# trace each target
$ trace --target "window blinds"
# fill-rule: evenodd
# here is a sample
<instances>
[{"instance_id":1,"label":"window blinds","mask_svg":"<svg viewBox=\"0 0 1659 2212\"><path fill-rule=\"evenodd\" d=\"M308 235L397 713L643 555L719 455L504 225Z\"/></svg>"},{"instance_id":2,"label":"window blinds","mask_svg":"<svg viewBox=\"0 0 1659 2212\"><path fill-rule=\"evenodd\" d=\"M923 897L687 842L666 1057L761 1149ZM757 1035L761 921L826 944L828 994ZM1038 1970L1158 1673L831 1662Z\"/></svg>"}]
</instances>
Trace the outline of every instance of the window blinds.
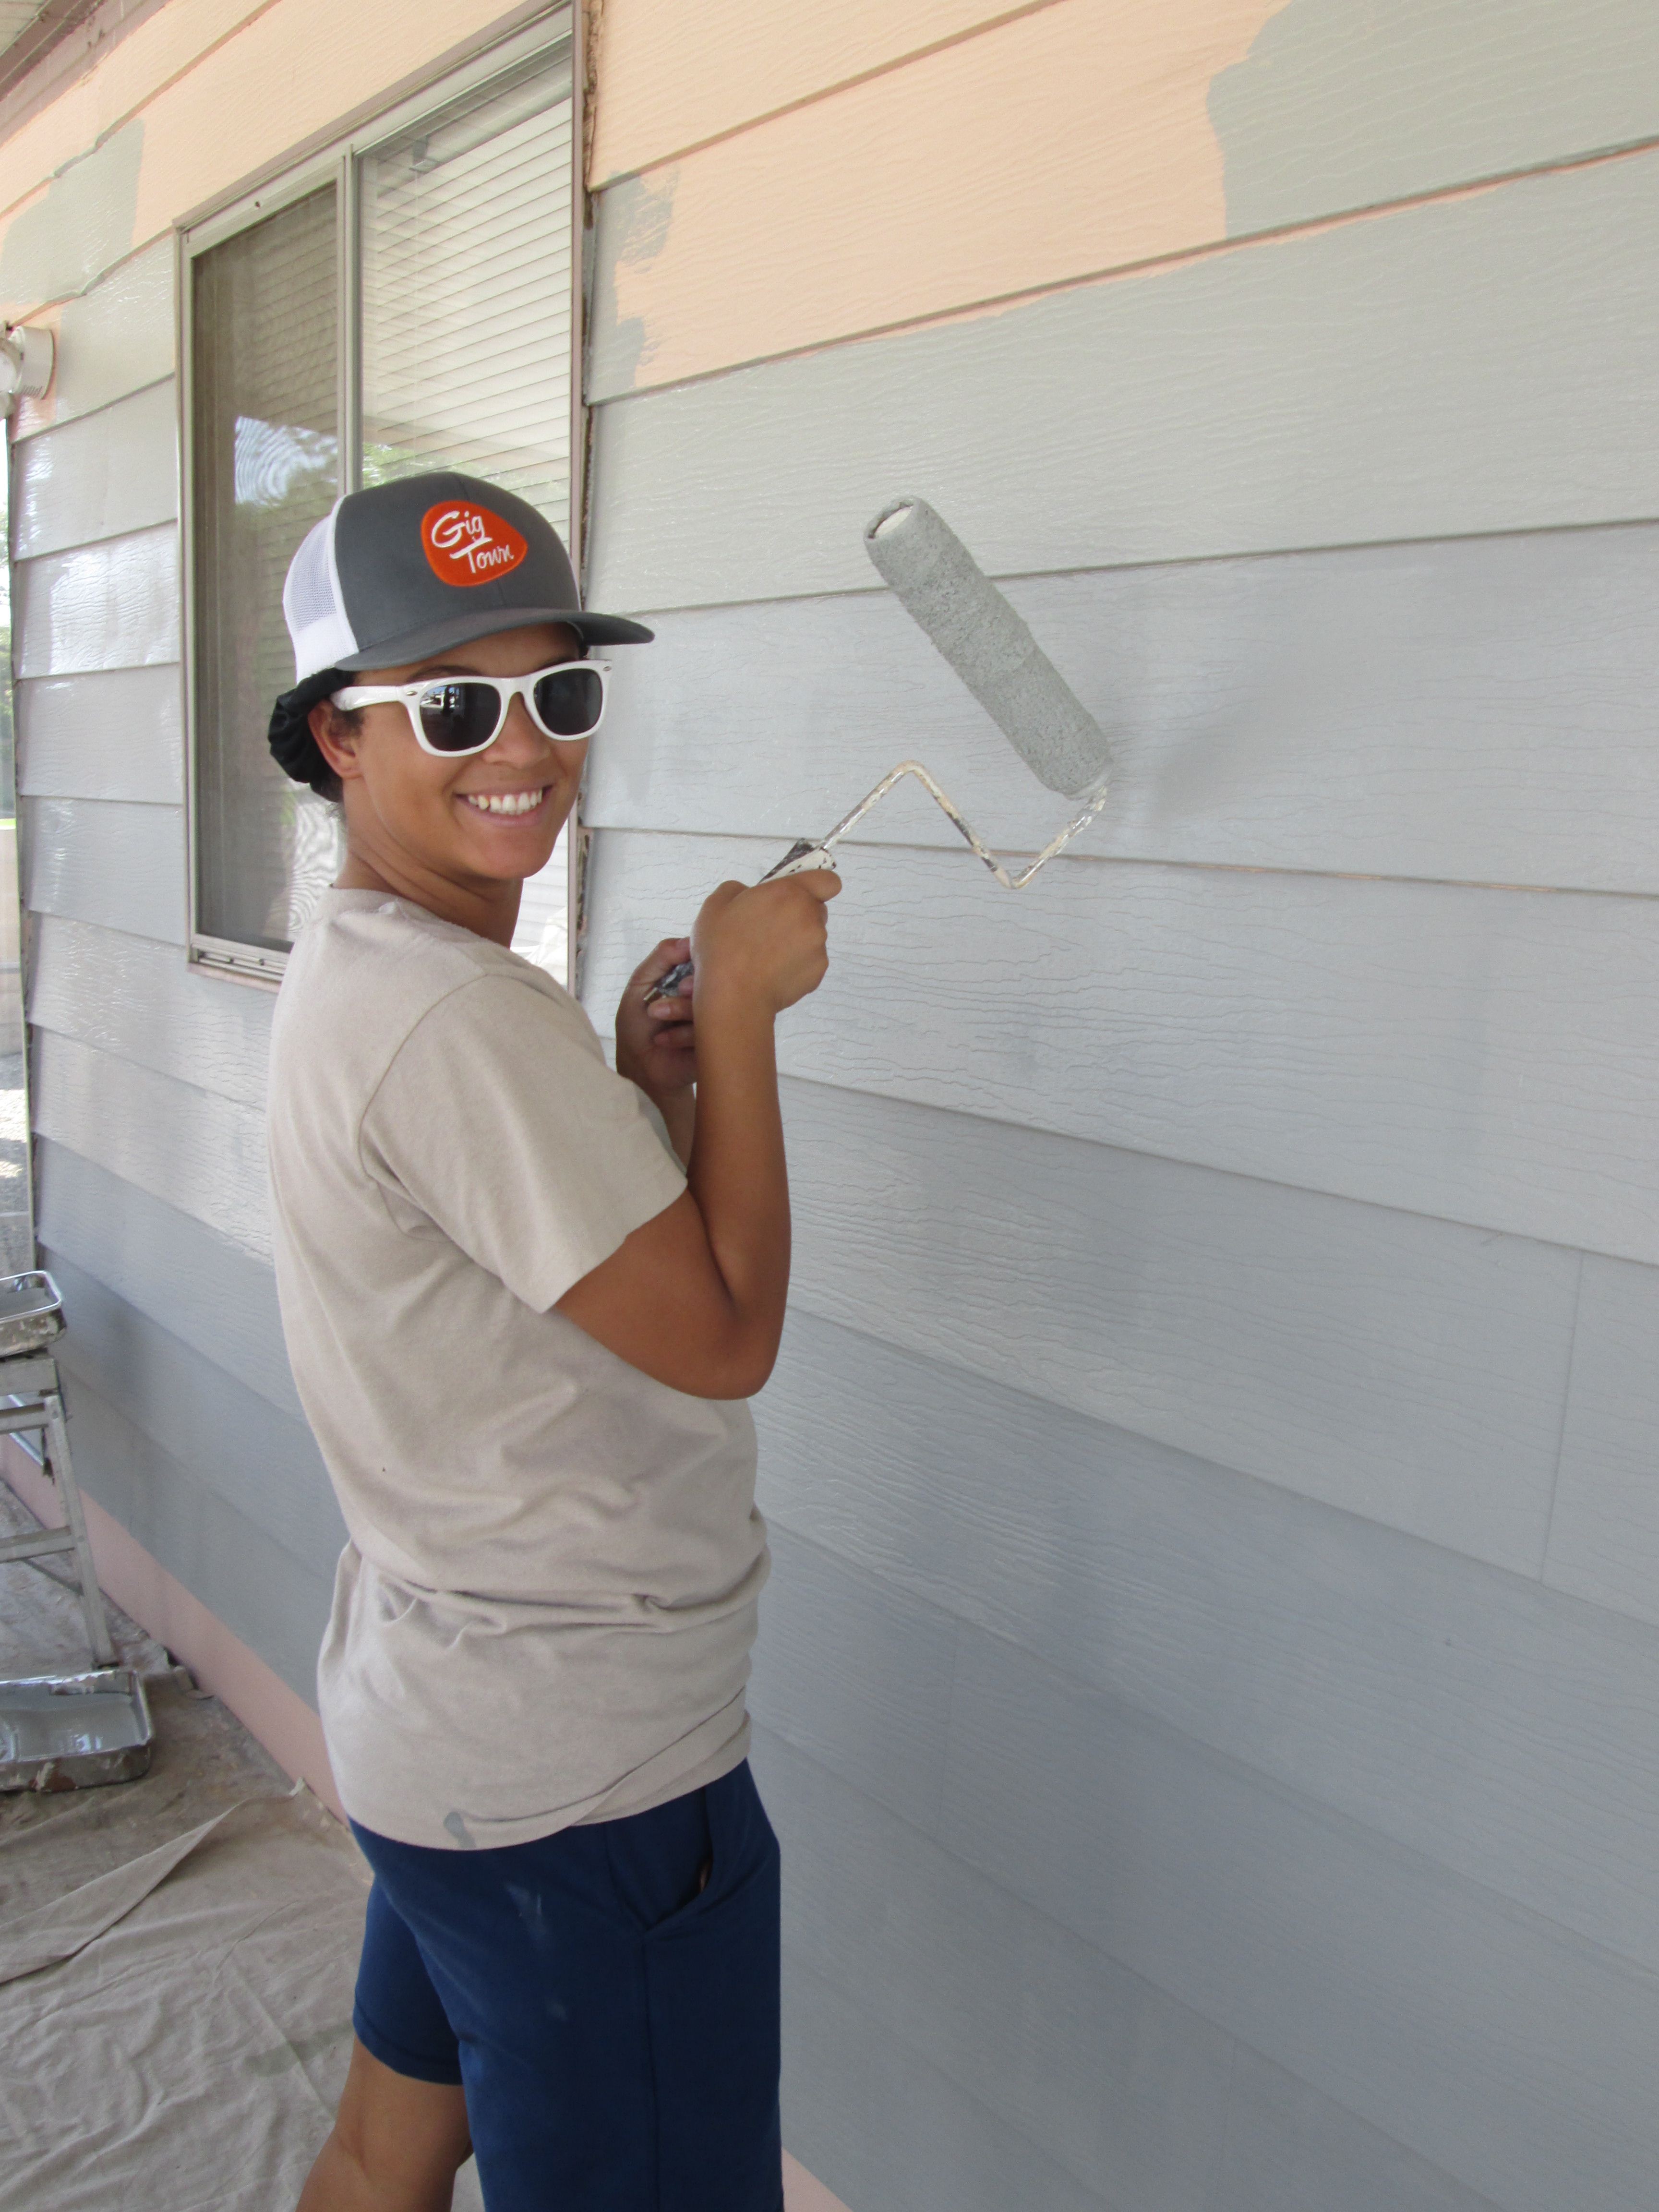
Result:
<instances>
[{"instance_id":1,"label":"window blinds","mask_svg":"<svg viewBox=\"0 0 1659 2212\"><path fill-rule=\"evenodd\" d=\"M293 550L337 496L337 260L335 189L331 183L198 256L193 262L191 419L195 603L197 927L210 936L280 950L291 939L295 853L317 839L301 794L270 760L265 738L272 700L293 683L293 659L280 605L283 583Z\"/></svg>"},{"instance_id":2,"label":"window blinds","mask_svg":"<svg viewBox=\"0 0 1659 2212\"><path fill-rule=\"evenodd\" d=\"M365 158L361 171L362 428L363 482L370 483L434 467L452 466L506 485L536 505L563 535L568 525L570 374L571 97L568 64L543 64L428 122Z\"/></svg>"},{"instance_id":3,"label":"window blinds","mask_svg":"<svg viewBox=\"0 0 1659 2212\"><path fill-rule=\"evenodd\" d=\"M363 482L372 483L434 467L452 466L517 490L568 536L571 350L572 101L568 61L540 64L438 115L366 158L360 170ZM562 838L550 866L526 885L514 948L565 976L566 841Z\"/></svg>"}]
</instances>

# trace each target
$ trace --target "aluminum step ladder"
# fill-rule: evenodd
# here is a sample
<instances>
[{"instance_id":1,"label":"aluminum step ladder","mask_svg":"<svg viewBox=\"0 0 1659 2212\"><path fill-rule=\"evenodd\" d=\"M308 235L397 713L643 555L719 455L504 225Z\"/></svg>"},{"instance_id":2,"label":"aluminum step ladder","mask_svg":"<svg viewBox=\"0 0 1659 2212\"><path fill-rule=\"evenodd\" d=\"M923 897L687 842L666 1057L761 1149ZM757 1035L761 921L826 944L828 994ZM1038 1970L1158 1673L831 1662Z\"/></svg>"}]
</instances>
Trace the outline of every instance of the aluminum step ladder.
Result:
<instances>
[{"instance_id":1,"label":"aluminum step ladder","mask_svg":"<svg viewBox=\"0 0 1659 2212\"><path fill-rule=\"evenodd\" d=\"M0 1563L37 1559L56 1554L73 1554L84 1622L95 1667L111 1667L116 1662L72 1464L58 1366L52 1357L39 1352L0 1359L0 1434L40 1431L46 1444L42 1464L57 1486L64 1516L64 1527L0 1540Z\"/></svg>"}]
</instances>

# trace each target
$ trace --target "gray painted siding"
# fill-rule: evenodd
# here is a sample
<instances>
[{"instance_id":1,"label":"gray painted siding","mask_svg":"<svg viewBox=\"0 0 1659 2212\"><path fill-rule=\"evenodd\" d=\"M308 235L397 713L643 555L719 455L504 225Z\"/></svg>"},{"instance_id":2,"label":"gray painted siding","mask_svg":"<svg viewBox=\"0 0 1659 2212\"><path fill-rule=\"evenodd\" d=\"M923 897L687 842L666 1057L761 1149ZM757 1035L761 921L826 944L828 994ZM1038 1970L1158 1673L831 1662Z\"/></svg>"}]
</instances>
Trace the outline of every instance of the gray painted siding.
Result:
<instances>
[{"instance_id":1,"label":"gray painted siding","mask_svg":"<svg viewBox=\"0 0 1659 2212\"><path fill-rule=\"evenodd\" d=\"M1602 150L1659 136L1659 16L1642 0L1407 0L1382 8L1355 8L1349 0L1291 0L1271 15L1244 62L1221 73L1212 85L1208 109L1224 153L1229 232L1237 235Z\"/></svg>"},{"instance_id":2,"label":"gray painted siding","mask_svg":"<svg viewBox=\"0 0 1659 2212\"><path fill-rule=\"evenodd\" d=\"M270 997L186 967L171 244L127 260L65 311L55 403L25 413L14 461L14 605L25 900L33 917L29 988L40 1245L63 1282L70 1326L63 1352L79 1469L88 1490L180 1581L307 1701L343 1528L288 1373L269 1259L263 1111Z\"/></svg>"},{"instance_id":3,"label":"gray painted siding","mask_svg":"<svg viewBox=\"0 0 1659 2212\"><path fill-rule=\"evenodd\" d=\"M184 805L181 672L175 666L162 665L24 683L15 690L22 795Z\"/></svg>"},{"instance_id":4,"label":"gray painted siding","mask_svg":"<svg viewBox=\"0 0 1659 2212\"><path fill-rule=\"evenodd\" d=\"M1659 969L1659 907L1650 900L1060 858L1022 892L1005 893L958 853L848 847L828 987L785 1018L779 1062L787 1073L1397 1207L1649 1261L1659 1260L1659 1166L1651 1141L1656 1026L1630 1010L1650 1008ZM726 877L755 880L779 855L775 842L610 832L601 838L593 868L594 929L586 987L604 1020L633 966L660 937L684 931L703 888Z\"/></svg>"},{"instance_id":5,"label":"gray painted siding","mask_svg":"<svg viewBox=\"0 0 1659 2212\"><path fill-rule=\"evenodd\" d=\"M1650 153L644 397L596 393L593 599L658 611L660 644L624 665L586 805L597 834L584 992L601 1027L627 969L722 876L753 877L908 753L924 757L995 842L1031 851L1059 820L915 632L876 594L858 532L881 499L913 488L947 512L1114 736L1118 774L1106 823L1016 899L989 886L922 801L899 796L847 853L828 983L781 1031L799 1232L793 1311L777 1375L757 1407L776 1563L756 1662L757 1765L785 1844L788 2140L854 2208L1109 2204L1123 2212L1634 2212L1652 2203L1659 2145L1645 2075L1659 2021L1659 1597L1654 1486L1659 1209L1654 1166L1653 691L1654 349L1638 244L1659 167ZM1605 58L1651 30L1626 7L1603 43L1544 0L1481 15L1491 69L1447 7L1340 12L1294 0L1225 89L1229 192L1313 207L1382 184L1398 82L1361 86L1366 45L1463 52L1488 103L1425 101L1409 190L1553 134L1595 134L1650 94ZM1249 142L1276 59L1300 120ZM1599 60L1557 72L1564 40Z\"/></svg>"},{"instance_id":6,"label":"gray painted siding","mask_svg":"<svg viewBox=\"0 0 1659 2212\"><path fill-rule=\"evenodd\" d=\"M1633 520L1659 514L1659 423L1650 403L1659 315L1645 243L1659 217L1659 150L1060 294L1006 312L827 350L605 406L596 425L591 586L595 605L648 610L876 587L860 533L884 501L908 489L932 499L994 574Z\"/></svg>"},{"instance_id":7,"label":"gray painted siding","mask_svg":"<svg viewBox=\"0 0 1659 2212\"><path fill-rule=\"evenodd\" d=\"M823 2139L811 2164L853 2203L987 2203L1015 2143L1024 2141L1031 2179L1003 2204L1085 2200L1156 2212L1481 2212L1490 2203L994 1883L913 1824L895 1817L773 1730L758 1728L754 1761L785 1850L786 1912L804 1948L789 1954L785 2071L809 2127L826 2087L840 2095L862 2030L892 2073L908 2076L903 2106L877 2075L858 2104L874 2125ZM977 2184L963 2174L964 2197L932 2193L971 2145L996 2144L993 2172ZM908 2141L884 2112L890 2105L917 2123ZM1034 2149L1042 2142L1066 2177L1057 2181ZM911 2086L919 2069L937 2086L918 2096Z\"/></svg>"},{"instance_id":8,"label":"gray painted siding","mask_svg":"<svg viewBox=\"0 0 1659 2212\"><path fill-rule=\"evenodd\" d=\"M1659 682L1659 528L1633 526L1012 578L1006 592L1112 740L1110 805L1072 849L1119 858L1646 892L1659 890L1659 754L1650 733ZM584 801L594 826L793 838L823 831L907 753L933 765L981 833L1005 850L1040 850L1065 818L1062 803L1039 786L891 597L865 592L659 615L656 648L623 658ZM860 825L860 842L961 850L949 822L914 789L900 789Z\"/></svg>"}]
</instances>

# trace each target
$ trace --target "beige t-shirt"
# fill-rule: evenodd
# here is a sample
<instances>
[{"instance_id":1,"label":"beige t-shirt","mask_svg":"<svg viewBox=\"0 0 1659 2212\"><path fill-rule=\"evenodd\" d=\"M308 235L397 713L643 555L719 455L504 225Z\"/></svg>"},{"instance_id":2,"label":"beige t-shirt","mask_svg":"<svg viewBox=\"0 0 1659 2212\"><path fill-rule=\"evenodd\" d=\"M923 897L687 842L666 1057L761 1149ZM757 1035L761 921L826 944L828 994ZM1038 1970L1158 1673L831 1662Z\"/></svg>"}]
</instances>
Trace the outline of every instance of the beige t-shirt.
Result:
<instances>
[{"instance_id":1,"label":"beige t-shirt","mask_svg":"<svg viewBox=\"0 0 1659 2212\"><path fill-rule=\"evenodd\" d=\"M319 1673L320 1712L338 1789L351 1817L395 1840L452 1849L511 1843L644 1809L719 1778L746 1754L745 1684L768 1552L754 1498L755 1435L746 1404L699 1400L652 1381L551 1310L560 1297L685 1188L634 1085L613 1075L580 1006L534 965L408 902L367 891L330 891L295 946L278 1000L272 1039L270 1138L277 1283L292 1370L349 1527Z\"/></svg>"}]
</instances>

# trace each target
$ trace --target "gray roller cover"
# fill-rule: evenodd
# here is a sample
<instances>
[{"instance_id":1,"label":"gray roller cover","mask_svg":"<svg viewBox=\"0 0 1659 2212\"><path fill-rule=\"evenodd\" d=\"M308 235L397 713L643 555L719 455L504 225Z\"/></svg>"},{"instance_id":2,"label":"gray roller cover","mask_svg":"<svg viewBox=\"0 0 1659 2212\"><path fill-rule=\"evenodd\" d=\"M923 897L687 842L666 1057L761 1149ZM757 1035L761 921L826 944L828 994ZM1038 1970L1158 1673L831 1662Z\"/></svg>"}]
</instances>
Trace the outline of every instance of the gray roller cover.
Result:
<instances>
[{"instance_id":1,"label":"gray roller cover","mask_svg":"<svg viewBox=\"0 0 1659 2212\"><path fill-rule=\"evenodd\" d=\"M1018 617L943 519L924 500L908 497L890 502L866 529L865 540L872 562L906 609L1041 781L1055 792L1074 796L1097 787L1110 766L1108 741Z\"/></svg>"}]
</instances>

